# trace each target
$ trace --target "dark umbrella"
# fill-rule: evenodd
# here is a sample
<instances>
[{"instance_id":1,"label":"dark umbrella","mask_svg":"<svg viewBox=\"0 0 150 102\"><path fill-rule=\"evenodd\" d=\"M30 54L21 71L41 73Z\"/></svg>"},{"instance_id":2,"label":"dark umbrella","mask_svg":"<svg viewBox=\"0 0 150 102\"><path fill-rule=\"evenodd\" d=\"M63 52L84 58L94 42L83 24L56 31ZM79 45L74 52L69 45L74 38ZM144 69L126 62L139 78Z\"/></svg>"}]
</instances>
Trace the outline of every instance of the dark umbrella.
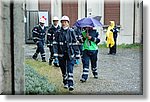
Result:
<instances>
[{"instance_id":1,"label":"dark umbrella","mask_svg":"<svg viewBox=\"0 0 150 102\"><path fill-rule=\"evenodd\" d=\"M91 17L87 17L89 18L82 18L81 20L77 20L74 25L78 27L91 27L102 26L102 23L99 21Z\"/></svg>"}]
</instances>

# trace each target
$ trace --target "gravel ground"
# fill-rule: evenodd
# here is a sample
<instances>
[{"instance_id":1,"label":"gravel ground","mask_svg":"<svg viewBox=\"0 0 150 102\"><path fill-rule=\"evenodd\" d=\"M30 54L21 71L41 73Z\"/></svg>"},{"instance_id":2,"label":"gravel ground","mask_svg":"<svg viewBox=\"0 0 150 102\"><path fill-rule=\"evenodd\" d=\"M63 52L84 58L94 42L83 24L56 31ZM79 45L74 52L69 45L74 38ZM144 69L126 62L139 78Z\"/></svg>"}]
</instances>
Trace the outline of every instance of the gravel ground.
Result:
<instances>
[{"instance_id":1,"label":"gravel ground","mask_svg":"<svg viewBox=\"0 0 150 102\"><path fill-rule=\"evenodd\" d=\"M86 83L82 83L79 81L81 76L82 70L82 64L78 65L75 65L74 70L74 76L75 86L75 90L70 93L72 94L97 94L108 95L112 94L115 95L120 94L124 95L124 94L128 95L130 94L134 95L139 94L143 94L143 90L142 73L142 49L120 49L122 48L117 49L117 54L115 55L107 55L108 49L106 48L101 48L99 49L98 62L98 69L99 77L98 79L94 79L92 75L91 70L90 71L89 77ZM25 58L31 58L33 54L35 51L36 46L34 45L25 45ZM48 61L49 51L47 47L46 47L45 46L46 54L46 58ZM40 55L39 58L40 60Z\"/></svg>"}]
</instances>

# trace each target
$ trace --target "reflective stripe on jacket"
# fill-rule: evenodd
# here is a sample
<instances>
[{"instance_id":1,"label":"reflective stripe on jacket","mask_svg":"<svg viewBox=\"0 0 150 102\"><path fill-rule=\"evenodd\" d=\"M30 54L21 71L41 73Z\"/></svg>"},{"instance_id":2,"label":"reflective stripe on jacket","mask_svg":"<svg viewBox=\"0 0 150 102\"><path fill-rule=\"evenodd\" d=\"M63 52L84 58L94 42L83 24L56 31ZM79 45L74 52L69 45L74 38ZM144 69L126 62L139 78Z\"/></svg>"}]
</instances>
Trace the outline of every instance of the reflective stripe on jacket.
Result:
<instances>
[{"instance_id":1,"label":"reflective stripe on jacket","mask_svg":"<svg viewBox=\"0 0 150 102\"><path fill-rule=\"evenodd\" d=\"M55 38L53 43L54 53L54 57L63 57L67 52L68 57L71 59L75 57L78 58L80 54L79 53L78 45L77 43L77 39L76 39L74 30L70 28L66 30L65 31L62 27L55 35Z\"/></svg>"}]
</instances>

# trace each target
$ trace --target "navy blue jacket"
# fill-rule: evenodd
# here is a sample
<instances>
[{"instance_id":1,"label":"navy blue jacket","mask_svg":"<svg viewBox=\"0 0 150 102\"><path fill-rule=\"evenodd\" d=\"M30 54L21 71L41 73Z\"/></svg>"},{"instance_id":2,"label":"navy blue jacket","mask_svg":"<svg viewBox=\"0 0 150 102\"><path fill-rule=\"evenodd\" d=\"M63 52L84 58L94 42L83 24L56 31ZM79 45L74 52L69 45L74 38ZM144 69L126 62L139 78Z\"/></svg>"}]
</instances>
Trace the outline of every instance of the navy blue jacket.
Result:
<instances>
[{"instance_id":1,"label":"navy blue jacket","mask_svg":"<svg viewBox=\"0 0 150 102\"><path fill-rule=\"evenodd\" d=\"M33 40L36 44L37 41L45 41L46 29L46 28L45 26L43 30L42 27L40 25L36 25L33 29L32 32Z\"/></svg>"},{"instance_id":2,"label":"navy blue jacket","mask_svg":"<svg viewBox=\"0 0 150 102\"><path fill-rule=\"evenodd\" d=\"M71 27L74 29L76 36L77 40L79 41L79 45L82 45L83 42L82 37L82 32L80 28L75 26Z\"/></svg>"},{"instance_id":3,"label":"navy blue jacket","mask_svg":"<svg viewBox=\"0 0 150 102\"><path fill-rule=\"evenodd\" d=\"M55 35L58 30L60 30L60 28L59 24L57 28L54 27L54 25L50 25L52 26L48 29L47 40L47 45L49 46L53 46L53 42Z\"/></svg>"},{"instance_id":4,"label":"navy blue jacket","mask_svg":"<svg viewBox=\"0 0 150 102\"><path fill-rule=\"evenodd\" d=\"M63 56L67 54L70 60L74 58L79 58L80 56L79 52L78 45L74 30L70 28L69 28L66 30L65 31L62 27L55 35L55 38L53 43L54 53L54 57L65 57Z\"/></svg>"}]
</instances>

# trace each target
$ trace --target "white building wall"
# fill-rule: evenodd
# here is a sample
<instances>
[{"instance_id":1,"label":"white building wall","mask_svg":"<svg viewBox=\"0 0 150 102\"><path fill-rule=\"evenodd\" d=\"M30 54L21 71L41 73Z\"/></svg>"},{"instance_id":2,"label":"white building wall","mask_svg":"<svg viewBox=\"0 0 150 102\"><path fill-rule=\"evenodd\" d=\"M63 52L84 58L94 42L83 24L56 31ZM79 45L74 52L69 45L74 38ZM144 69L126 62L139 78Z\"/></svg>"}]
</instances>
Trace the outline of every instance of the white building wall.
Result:
<instances>
[{"instance_id":1,"label":"white building wall","mask_svg":"<svg viewBox=\"0 0 150 102\"><path fill-rule=\"evenodd\" d=\"M26 0L26 10L38 10L38 0Z\"/></svg>"},{"instance_id":2,"label":"white building wall","mask_svg":"<svg viewBox=\"0 0 150 102\"><path fill-rule=\"evenodd\" d=\"M135 23L136 21L135 26L135 43L140 43L142 39L142 3L141 5L142 1L143 0L135 0Z\"/></svg>"},{"instance_id":3,"label":"white building wall","mask_svg":"<svg viewBox=\"0 0 150 102\"><path fill-rule=\"evenodd\" d=\"M133 42L133 20L134 16L133 18L134 12L134 1L132 0L130 1L120 0L120 23L121 27L119 36L118 37L118 44L122 44L123 43L128 44L132 44Z\"/></svg>"},{"instance_id":4,"label":"white building wall","mask_svg":"<svg viewBox=\"0 0 150 102\"><path fill-rule=\"evenodd\" d=\"M84 18L85 16L85 0L78 0L78 19Z\"/></svg>"},{"instance_id":5,"label":"white building wall","mask_svg":"<svg viewBox=\"0 0 150 102\"><path fill-rule=\"evenodd\" d=\"M60 20L62 16L62 7L61 3L62 5L62 0L51 0L51 18L53 18L55 16L57 16ZM60 26L60 21L59 24ZM51 22L52 22L52 21L51 20Z\"/></svg>"},{"instance_id":6,"label":"white building wall","mask_svg":"<svg viewBox=\"0 0 150 102\"><path fill-rule=\"evenodd\" d=\"M100 0L96 0L92 1L93 0L87 0L87 17L92 16L102 16L102 9L100 8L102 5L101 1Z\"/></svg>"}]
</instances>

